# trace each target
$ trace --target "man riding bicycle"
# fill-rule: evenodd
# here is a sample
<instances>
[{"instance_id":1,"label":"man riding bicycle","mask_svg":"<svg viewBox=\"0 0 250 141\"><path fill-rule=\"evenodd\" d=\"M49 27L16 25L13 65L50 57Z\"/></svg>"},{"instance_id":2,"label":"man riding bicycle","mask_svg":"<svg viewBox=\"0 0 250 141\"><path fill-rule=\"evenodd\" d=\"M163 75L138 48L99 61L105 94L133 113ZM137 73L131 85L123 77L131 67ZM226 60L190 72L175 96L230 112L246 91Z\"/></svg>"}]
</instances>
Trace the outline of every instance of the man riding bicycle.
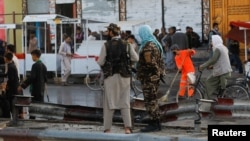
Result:
<instances>
[{"instance_id":1,"label":"man riding bicycle","mask_svg":"<svg viewBox=\"0 0 250 141\"><path fill-rule=\"evenodd\" d=\"M213 54L211 58L206 62L203 64L199 66L199 70L203 70L206 68L212 68L212 72L210 76L209 75L205 82L206 89L208 96L209 99L213 98L212 94L213 95L218 93L218 88L220 87L222 90L226 88L227 82L227 78L231 77L232 68L231 67L228 51L227 47L223 45L223 43L222 38L218 35L212 35L212 46Z\"/></svg>"}]
</instances>

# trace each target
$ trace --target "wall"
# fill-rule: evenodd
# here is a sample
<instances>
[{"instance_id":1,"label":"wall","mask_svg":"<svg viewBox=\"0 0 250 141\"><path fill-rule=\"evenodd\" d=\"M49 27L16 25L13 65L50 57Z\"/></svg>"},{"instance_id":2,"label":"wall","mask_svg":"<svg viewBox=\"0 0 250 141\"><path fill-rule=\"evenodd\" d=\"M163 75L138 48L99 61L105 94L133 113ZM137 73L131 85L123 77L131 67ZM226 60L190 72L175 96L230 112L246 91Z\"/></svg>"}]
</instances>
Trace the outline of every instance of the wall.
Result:
<instances>
[{"instance_id":1,"label":"wall","mask_svg":"<svg viewBox=\"0 0 250 141\"><path fill-rule=\"evenodd\" d=\"M108 22L112 22L117 21L119 20L118 9L119 8L118 4L118 0L111 1L105 0L82 0L82 18L90 19L95 20Z\"/></svg>"},{"instance_id":2,"label":"wall","mask_svg":"<svg viewBox=\"0 0 250 141\"><path fill-rule=\"evenodd\" d=\"M5 11L4 9L5 14L10 14L14 12L16 13L15 20L17 25L18 24L22 24L22 14L21 16L22 10L22 1L20 0L5 0L4 3ZM15 51L20 52L21 52L22 46L22 34L21 29L17 29L19 30L16 30L16 46L17 50ZM11 15L6 15L5 18L5 23L13 23L13 16ZM10 30L9 43L10 43L14 44L13 35L13 30Z\"/></svg>"},{"instance_id":3,"label":"wall","mask_svg":"<svg viewBox=\"0 0 250 141\"><path fill-rule=\"evenodd\" d=\"M174 25L176 26L180 26L184 32L186 26L192 26L197 33L202 37L202 7L201 0L164 0L165 6L164 5L165 17L165 21L166 25L164 26L167 28ZM152 27L153 31L156 28L160 29L162 26L162 12L161 0L126 0L126 20L149 20L148 24ZM111 1L103 0L96 1L88 0L82 0L83 14L83 18L87 18L104 21L108 22L119 21L118 6L118 0Z\"/></svg>"},{"instance_id":4,"label":"wall","mask_svg":"<svg viewBox=\"0 0 250 141\"><path fill-rule=\"evenodd\" d=\"M202 7L201 0L165 0L165 18L166 26L167 28L171 26L177 26L181 27L181 30L185 32L185 30L186 26L190 26L193 27L194 31L197 32L202 38Z\"/></svg>"},{"instance_id":5,"label":"wall","mask_svg":"<svg viewBox=\"0 0 250 141\"><path fill-rule=\"evenodd\" d=\"M5 10L4 5L4 0L0 0L0 14L4 14L5 13L4 8ZM5 40L5 30L1 29L0 30L0 38L1 40ZM4 15L0 15L0 24L4 24L5 22L5 16Z\"/></svg>"},{"instance_id":6,"label":"wall","mask_svg":"<svg viewBox=\"0 0 250 141\"><path fill-rule=\"evenodd\" d=\"M162 17L161 10L161 0L127 0L127 20L146 20L150 21L147 23L152 27L153 31L155 28L161 28L162 24L161 17Z\"/></svg>"}]
</instances>

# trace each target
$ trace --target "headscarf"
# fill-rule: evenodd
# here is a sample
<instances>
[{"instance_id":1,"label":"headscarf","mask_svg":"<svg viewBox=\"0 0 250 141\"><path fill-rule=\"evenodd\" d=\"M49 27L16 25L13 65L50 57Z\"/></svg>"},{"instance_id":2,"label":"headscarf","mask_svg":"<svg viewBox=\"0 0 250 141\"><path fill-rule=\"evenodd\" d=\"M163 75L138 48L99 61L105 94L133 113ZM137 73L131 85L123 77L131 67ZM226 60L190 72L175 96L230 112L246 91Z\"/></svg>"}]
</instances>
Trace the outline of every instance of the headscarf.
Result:
<instances>
[{"instance_id":1,"label":"headscarf","mask_svg":"<svg viewBox=\"0 0 250 141\"><path fill-rule=\"evenodd\" d=\"M222 38L218 35L212 35L212 40L213 50L217 49L215 48L226 47L223 45L223 41Z\"/></svg>"},{"instance_id":2,"label":"headscarf","mask_svg":"<svg viewBox=\"0 0 250 141\"><path fill-rule=\"evenodd\" d=\"M153 42L160 51L162 54L163 50L161 44L159 43L153 34L152 31L151 27L148 25L142 25L139 29L139 35L141 39L141 45L139 51L145 46L147 42Z\"/></svg>"}]
</instances>

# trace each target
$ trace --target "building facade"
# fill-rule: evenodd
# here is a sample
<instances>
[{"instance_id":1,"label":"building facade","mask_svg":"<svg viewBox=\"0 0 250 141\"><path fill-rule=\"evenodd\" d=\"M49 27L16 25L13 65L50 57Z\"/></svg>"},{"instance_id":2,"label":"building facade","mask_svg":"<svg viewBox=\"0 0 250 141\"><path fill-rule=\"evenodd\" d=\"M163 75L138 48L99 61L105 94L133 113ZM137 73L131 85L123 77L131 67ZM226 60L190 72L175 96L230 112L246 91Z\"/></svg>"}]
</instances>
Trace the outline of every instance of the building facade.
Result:
<instances>
[{"instance_id":1,"label":"building facade","mask_svg":"<svg viewBox=\"0 0 250 141\"><path fill-rule=\"evenodd\" d=\"M167 28L170 26L179 26L185 33L185 27L190 26L201 36L202 40L207 41L208 37L207 36L213 22L219 22L220 31L224 37L229 29L229 25L230 21L250 21L250 0L100 0L96 1L88 0L82 0L82 18L86 18L95 20L99 21L110 22L114 22L120 20L149 20L149 25L154 29L158 28L159 29L163 26Z\"/></svg>"},{"instance_id":2,"label":"building facade","mask_svg":"<svg viewBox=\"0 0 250 141\"><path fill-rule=\"evenodd\" d=\"M190 26L194 28L194 31L198 33L202 38L202 40L207 40L207 35L213 22L219 22L220 31L224 36L228 32L230 21L250 21L250 0L23 0L19 1L13 0L0 0L0 23L16 23L20 24L24 15L31 14L60 14L72 18L92 19L98 21L111 22L131 20L147 20L149 25L154 29L158 28L159 29L163 26L167 28L170 26L179 26L185 33L185 27ZM21 44L21 33L18 33L16 39L17 44ZM15 19L11 14L15 11ZM0 35L4 36L4 34Z\"/></svg>"},{"instance_id":3,"label":"building facade","mask_svg":"<svg viewBox=\"0 0 250 141\"><path fill-rule=\"evenodd\" d=\"M14 23L20 25L22 24L22 1L10 0L0 0L0 24L10 24ZM18 26L19 29L9 30L8 32L4 29L0 29L0 39L16 45L17 49L17 52L21 51L19 50L18 49L21 48L22 42L21 38L22 32L20 28L20 26ZM14 3L16 4L13 4Z\"/></svg>"},{"instance_id":4,"label":"building facade","mask_svg":"<svg viewBox=\"0 0 250 141\"><path fill-rule=\"evenodd\" d=\"M96 1L88 0L82 0L82 17L84 18L107 22L114 22L120 20L120 21L125 20L146 20L150 26L154 29L158 28L159 30L163 26L167 28L171 26L179 26L185 33L185 26L192 26L196 32L202 36L203 31L209 24L203 22L205 21L209 21L209 17L203 17L203 15L207 15L204 13L209 11L207 9L203 11L203 5L209 5L209 1L201 0L135 0L100 0ZM203 21L204 18L208 18L207 19Z\"/></svg>"}]
</instances>

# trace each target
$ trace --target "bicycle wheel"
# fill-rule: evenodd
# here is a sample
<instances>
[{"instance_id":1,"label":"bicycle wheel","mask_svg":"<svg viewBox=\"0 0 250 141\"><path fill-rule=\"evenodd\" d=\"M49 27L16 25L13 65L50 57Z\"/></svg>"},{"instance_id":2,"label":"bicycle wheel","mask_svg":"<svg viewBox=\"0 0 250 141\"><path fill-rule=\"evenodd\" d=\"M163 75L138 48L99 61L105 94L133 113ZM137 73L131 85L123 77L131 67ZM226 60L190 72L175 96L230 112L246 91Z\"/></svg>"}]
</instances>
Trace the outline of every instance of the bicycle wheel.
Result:
<instances>
[{"instance_id":1,"label":"bicycle wheel","mask_svg":"<svg viewBox=\"0 0 250 141\"><path fill-rule=\"evenodd\" d=\"M183 98L181 99L185 100L196 101L196 99L200 99L204 98L204 97L201 90L198 88L195 89L195 87L193 85L189 85L189 86L184 87L178 90L177 94L176 95L176 102L178 103L180 100L179 95L180 91L186 90L185 91L185 93ZM192 96L188 96L188 90L189 90L193 89L191 90L195 90Z\"/></svg>"},{"instance_id":2,"label":"bicycle wheel","mask_svg":"<svg viewBox=\"0 0 250 141\"><path fill-rule=\"evenodd\" d=\"M89 71L87 75L86 74L85 83L89 89L94 90L102 90L103 88L103 84L104 78L103 80L103 75L102 71L98 69L94 69L94 70Z\"/></svg>"},{"instance_id":3,"label":"bicycle wheel","mask_svg":"<svg viewBox=\"0 0 250 141\"><path fill-rule=\"evenodd\" d=\"M228 85L224 91L223 91L221 96L224 98L228 98L239 99L249 99L249 94L247 89L243 86L239 84L230 84L232 85Z\"/></svg>"}]
</instances>

